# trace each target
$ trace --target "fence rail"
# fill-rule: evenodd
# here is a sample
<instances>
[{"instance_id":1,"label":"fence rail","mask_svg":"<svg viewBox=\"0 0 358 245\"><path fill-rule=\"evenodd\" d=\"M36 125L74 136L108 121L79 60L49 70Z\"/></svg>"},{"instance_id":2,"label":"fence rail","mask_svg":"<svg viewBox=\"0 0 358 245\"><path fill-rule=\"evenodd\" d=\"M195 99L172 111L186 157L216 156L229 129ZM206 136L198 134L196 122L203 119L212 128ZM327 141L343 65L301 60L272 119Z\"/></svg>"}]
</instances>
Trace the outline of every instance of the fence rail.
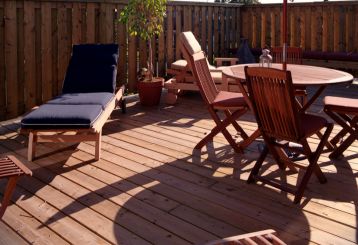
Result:
<instances>
[{"instance_id":1,"label":"fence rail","mask_svg":"<svg viewBox=\"0 0 358 245\"><path fill-rule=\"evenodd\" d=\"M126 0L95 0L91 1L77 0L5 0L0 3L0 120L15 117L59 94L73 44L84 43L118 43L120 47L118 82L128 84L129 91L136 91L136 75L139 69L146 64L147 53L146 44L138 39L127 36L126 27L116 21L117 15L125 6ZM175 2L169 2L164 33L151 41L155 51L155 69L161 76L165 75L167 65L180 57L177 41L180 32L190 30L194 32L211 61L214 57L227 55L227 50L239 47L240 36L247 37L253 47L278 46L281 42L281 5L266 5L244 6L237 4L222 4ZM307 50L358 52L358 2L337 2L320 4L290 4L289 29L289 43L294 46L301 46Z\"/></svg>"}]
</instances>

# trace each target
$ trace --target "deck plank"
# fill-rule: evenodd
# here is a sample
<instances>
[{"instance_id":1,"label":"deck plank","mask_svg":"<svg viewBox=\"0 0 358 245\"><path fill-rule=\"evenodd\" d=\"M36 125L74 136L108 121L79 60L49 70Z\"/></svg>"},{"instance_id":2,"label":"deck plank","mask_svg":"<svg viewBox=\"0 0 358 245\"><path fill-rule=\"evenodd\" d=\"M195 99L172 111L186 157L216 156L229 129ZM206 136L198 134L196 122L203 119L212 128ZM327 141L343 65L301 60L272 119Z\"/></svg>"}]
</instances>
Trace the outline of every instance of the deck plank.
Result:
<instances>
[{"instance_id":1,"label":"deck plank","mask_svg":"<svg viewBox=\"0 0 358 245\"><path fill-rule=\"evenodd\" d=\"M17 243L54 244L74 243L169 244L204 243L210 240L271 228L276 229L280 238L290 244L356 244L358 240L357 227L358 195L357 181L358 165L358 142L354 142L345 153L345 158L331 160L325 152L318 161L329 182L323 185L319 184L315 178L311 178L301 205L292 204L292 195L281 192L272 187L246 184L249 172L258 156L257 141L249 146L244 155L235 154L222 135L215 137L213 143L199 151L193 151L193 147L214 126L198 94L189 94L178 99L178 104L174 106L160 105L159 109L141 107L135 97L128 99L128 112L124 115L116 110L103 129L102 160L93 162L94 143L85 142L72 146L68 144L38 144L39 157L32 163L26 161L26 135L18 135L19 119L0 122L0 155L14 154L34 171L33 178L22 178L15 191L12 201L0 225L0 234L8 233ZM329 87L324 94L355 97L358 90L353 84L349 89L340 86L336 88ZM257 129L253 115L247 114L240 119L240 123L249 133ZM280 177L277 167L271 164L265 168L265 174ZM321 97L309 110L323 116ZM284 178L287 183L295 183L300 176L291 173ZM312 146L317 145L318 138L313 136L309 141ZM340 130L335 126L332 136Z\"/></svg>"}]
</instances>

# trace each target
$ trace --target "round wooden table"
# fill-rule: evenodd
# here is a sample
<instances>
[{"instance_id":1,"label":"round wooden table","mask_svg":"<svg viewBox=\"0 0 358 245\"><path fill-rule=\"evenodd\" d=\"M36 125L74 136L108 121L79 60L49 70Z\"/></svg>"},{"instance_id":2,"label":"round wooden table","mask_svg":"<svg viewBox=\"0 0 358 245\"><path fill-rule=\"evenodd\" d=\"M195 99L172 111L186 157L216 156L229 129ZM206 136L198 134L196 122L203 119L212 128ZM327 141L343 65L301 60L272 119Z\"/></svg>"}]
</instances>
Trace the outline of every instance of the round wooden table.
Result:
<instances>
[{"instance_id":1,"label":"round wooden table","mask_svg":"<svg viewBox=\"0 0 358 245\"><path fill-rule=\"evenodd\" d=\"M327 85L331 85L341 83L347 83L353 81L353 76L349 73L333 69L314 66L301 65L295 64L287 64L287 70L291 71L293 85L302 86L317 86L319 87L312 97L308 101L302 108L302 111L304 111L316 100L326 87ZM245 64L230 66L226 67L222 69L223 75L223 82L227 84L227 78L231 78L237 80L239 83L245 80L244 66L256 67L260 64L256 63L254 64ZM282 69L282 64L273 63L271 67L273 68Z\"/></svg>"}]
</instances>

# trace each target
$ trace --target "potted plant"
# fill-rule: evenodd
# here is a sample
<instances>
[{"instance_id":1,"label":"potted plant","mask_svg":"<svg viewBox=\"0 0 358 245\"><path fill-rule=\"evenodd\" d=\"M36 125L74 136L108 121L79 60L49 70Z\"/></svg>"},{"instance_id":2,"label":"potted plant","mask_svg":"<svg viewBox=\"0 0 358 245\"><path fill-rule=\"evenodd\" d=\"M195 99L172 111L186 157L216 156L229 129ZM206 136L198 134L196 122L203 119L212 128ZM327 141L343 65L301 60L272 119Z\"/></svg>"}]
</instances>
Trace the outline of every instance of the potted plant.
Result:
<instances>
[{"instance_id":1,"label":"potted plant","mask_svg":"<svg viewBox=\"0 0 358 245\"><path fill-rule=\"evenodd\" d=\"M164 78L153 77L153 52L151 44L151 40L155 35L159 35L163 30L164 18L166 14L166 8L167 0L129 0L127 5L120 14L119 21L128 25L128 31L130 35L137 36L146 41L149 52L148 56L147 67L140 72L140 78L138 82L138 90L141 104L146 105L155 105L159 104L161 92L164 82Z\"/></svg>"}]
</instances>

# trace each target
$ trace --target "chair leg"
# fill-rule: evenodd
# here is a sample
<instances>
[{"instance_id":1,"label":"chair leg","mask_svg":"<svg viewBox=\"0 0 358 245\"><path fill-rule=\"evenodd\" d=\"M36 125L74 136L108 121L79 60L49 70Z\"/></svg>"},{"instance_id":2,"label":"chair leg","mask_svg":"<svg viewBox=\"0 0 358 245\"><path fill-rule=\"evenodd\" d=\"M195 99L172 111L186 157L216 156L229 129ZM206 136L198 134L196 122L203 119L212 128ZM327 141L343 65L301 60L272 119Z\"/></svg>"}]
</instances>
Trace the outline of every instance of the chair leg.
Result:
<instances>
[{"instance_id":1,"label":"chair leg","mask_svg":"<svg viewBox=\"0 0 358 245\"><path fill-rule=\"evenodd\" d=\"M95 160L98 160L96 161L100 160L101 154L101 131L97 133L96 134L95 150Z\"/></svg>"},{"instance_id":2,"label":"chair leg","mask_svg":"<svg viewBox=\"0 0 358 245\"><path fill-rule=\"evenodd\" d=\"M355 116L352 118L344 114L337 113L337 114L325 108L325 113L328 115L335 121L340 125L342 126L342 130L330 141L334 144L337 144L340 138L344 136L348 133L351 135L337 148L328 156L331 158L336 158L342 154L355 140L356 139L358 139L358 126L357 124L358 120L358 116Z\"/></svg>"},{"instance_id":3,"label":"chair leg","mask_svg":"<svg viewBox=\"0 0 358 245\"><path fill-rule=\"evenodd\" d=\"M126 100L127 99L123 98L121 100L121 106L122 114L125 114L126 112L127 107L126 106Z\"/></svg>"},{"instance_id":4,"label":"chair leg","mask_svg":"<svg viewBox=\"0 0 358 245\"><path fill-rule=\"evenodd\" d=\"M36 145L37 138L37 134L32 132L29 133L28 150L28 157L27 155L28 161L32 161L35 155Z\"/></svg>"},{"instance_id":5,"label":"chair leg","mask_svg":"<svg viewBox=\"0 0 358 245\"><path fill-rule=\"evenodd\" d=\"M239 134L240 132L241 137L245 140L249 137L240 125L234 120L230 123L234 126L234 127ZM232 117L232 113L228 110L225 110L225 113L227 117ZM239 116L237 117L239 117L247 112L247 109L243 109Z\"/></svg>"},{"instance_id":6,"label":"chair leg","mask_svg":"<svg viewBox=\"0 0 358 245\"><path fill-rule=\"evenodd\" d=\"M174 105L176 103L178 96L178 94L179 90L177 89L168 89L168 91L165 97L165 103L169 105Z\"/></svg>"},{"instance_id":7,"label":"chair leg","mask_svg":"<svg viewBox=\"0 0 358 245\"><path fill-rule=\"evenodd\" d=\"M344 151L357 139L358 139L358 135L356 132L355 134L351 134L344 142L340 144L340 146L333 151L329 156L329 158L336 158L343 154Z\"/></svg>"},{"instance_id":8,"label":"chair leg","mask_svg":"<svg viewBox=\"0 0 358 245\"><path fill-rule=\"evenodd\" d=\"M248 178L247 183L251 183L255 182L255 176L258 175L259 170L261 167L269 151L267 145L265 145L263 150L253 169L252 169Z\"/></svg>"},{"instance_id":9,"label":"chair leg","mask_svg":"<svg viewBox=\"0 0 358 245\"><path fill-rule=\"evenodd\" d=\"M232 115L231 117L226 117L222 122L221 120L216 113L211 107L209 111L212 117L216 124L216 127L213 128L210 133L203 138L195 147L195 149L200 149L210 141L219 133L222 132L224 136L229 143L231 145L235 152L239 153L243 153L242 149L239 146L232 137L230 133L228 132L226 128L230 123L241 115L241 111L235 111Z\"/></svg>"},{"instance_id":10,"label":"chair leg","mask_svg":"<svg viewBox=\"0 0 358 245\"><path fill-rule=\"evenodd\" d=\"M329 123L327 127L323 136L315 152L313 154L311 151L307 141L306 140L302 142L301 142L303 146L304 150L308 156L309 165L308 166L302 180L298 186L297 190L295 194L294 203L299 203L303 195L304 191L313 172L315 173L320 183L326 183L327 181L326 177L324 175L318 165L317 162L320 155L323 150L324 146L328 140L330 134L333 128L333 124Z\"/></svg>"},{"instance_id":11,"label":"chair leg","mask_svg":"<svg viewBox=\"0 0 358 245\"><path fill-rule=\"evenodd\" d=\"M9 203L13 192L16 186L17 181L19 178L19 176L13 176L9 178L4 194L3 201L2 199L2 204L0 210L0 220L4 214L7 207Z\"/></svg>"}]
</instances>

